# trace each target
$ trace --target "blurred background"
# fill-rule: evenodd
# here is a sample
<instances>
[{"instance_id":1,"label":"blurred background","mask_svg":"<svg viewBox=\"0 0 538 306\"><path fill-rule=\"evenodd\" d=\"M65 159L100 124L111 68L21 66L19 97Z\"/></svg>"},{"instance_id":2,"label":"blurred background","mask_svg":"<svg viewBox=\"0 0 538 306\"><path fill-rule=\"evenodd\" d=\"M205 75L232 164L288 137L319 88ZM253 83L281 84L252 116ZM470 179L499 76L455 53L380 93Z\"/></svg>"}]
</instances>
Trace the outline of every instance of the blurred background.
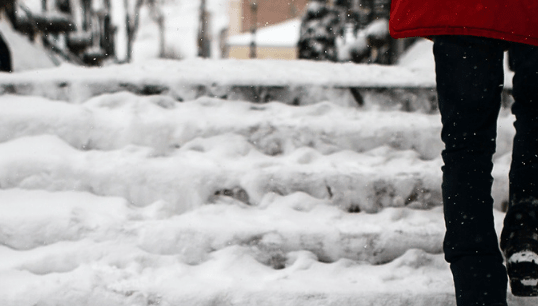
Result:
<instances>
[{"instance_id":1,"label":"blurred background","mask_svg":"<svg viewBox=\"0 0 538 306\"><path fill-rule=\"evenodd\" d=\"M94 66L141 61L154 58L183 59L198 57L217 59L224 58L249 59L300 59L342 62L393 64L415 40L392 40L388 31L388 20L390 9L390 0L178 0L0 0L2 11L0 19L0 32L19 70L58 65L65 62L81 65Z\"/></svg>"}]
</instances>

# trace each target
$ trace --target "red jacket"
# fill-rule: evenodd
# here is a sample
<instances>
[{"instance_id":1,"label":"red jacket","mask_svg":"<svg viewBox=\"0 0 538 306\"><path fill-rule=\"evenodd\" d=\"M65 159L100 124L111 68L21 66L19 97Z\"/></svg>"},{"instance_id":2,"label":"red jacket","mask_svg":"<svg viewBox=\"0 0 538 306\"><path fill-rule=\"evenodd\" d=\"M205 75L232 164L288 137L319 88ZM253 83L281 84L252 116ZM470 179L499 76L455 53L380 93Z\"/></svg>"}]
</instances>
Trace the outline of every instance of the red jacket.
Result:
<instances>
[{"instance_id":1,"label":"red jacket","mask_svg":"<svg viewBox=\"0 0 538 306\"><path fill-rule=\"evenodd\" d=\"M464 35L481 36L534 45L538 46L538 0L392 0L389 25L390 33L393 38L418 37L427 37L437 35Z\"/></svg>"}]
</instances>

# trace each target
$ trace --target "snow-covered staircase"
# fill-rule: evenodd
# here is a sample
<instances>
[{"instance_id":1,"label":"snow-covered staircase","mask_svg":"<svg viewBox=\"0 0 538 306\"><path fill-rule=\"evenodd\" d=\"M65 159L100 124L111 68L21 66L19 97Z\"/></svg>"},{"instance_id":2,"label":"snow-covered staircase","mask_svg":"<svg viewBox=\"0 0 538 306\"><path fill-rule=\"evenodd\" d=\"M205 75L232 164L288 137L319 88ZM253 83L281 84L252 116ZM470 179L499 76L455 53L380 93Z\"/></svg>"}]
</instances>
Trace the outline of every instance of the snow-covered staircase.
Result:
<instances>
[{"instance_id":1,"label":"snow-covered staircase","mask_svg":"<svg viewBox=\"0 0 538 306\"><path fill-rule=\"evenodd\" d=\"M302 62L258 61L195 61L178 62L155 61L147 64L88 69L69 67L0 76L0 87L6 94L0 98L0 305L384 305L455 305L450 271L443 259L441 245L444 232L440 194L440 117L435 111L431 73L401 68ZM497 208L502 209L507 197L507 176L513 119L504 112L499 121L499 142L496 158L494 196ZM516 299L510 295L510 305L532 305L537 299ZM496 225L500 229L503 213L496 211ZM259 103L281 97L284 102Z\"/></svg>"}]
</instances>

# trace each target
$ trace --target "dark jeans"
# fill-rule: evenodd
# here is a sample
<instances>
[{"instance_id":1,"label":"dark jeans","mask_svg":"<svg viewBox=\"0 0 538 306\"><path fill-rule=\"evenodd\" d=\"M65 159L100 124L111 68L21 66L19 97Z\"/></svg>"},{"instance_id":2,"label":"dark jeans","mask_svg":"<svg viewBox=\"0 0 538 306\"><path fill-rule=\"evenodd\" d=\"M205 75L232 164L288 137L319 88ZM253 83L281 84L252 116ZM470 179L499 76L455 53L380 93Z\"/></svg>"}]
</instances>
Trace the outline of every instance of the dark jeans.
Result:
<instances>
[{"instance_id":1,"label":"dark jeans","mask_svg":"<svg viewBox=\"0 0 538 306\"><path fill-rule=\"evenodd\" d=\"M491 173L493 167L492 158L495 151L496 123L500 108L504 80L503 69L503 52L509 49L511 63L515 73L513 81L513 94L515 101L512 110L516 118L516 132L510 176L510 207L504 224L516 224L510 211L514 210L523 199L538 198L538 188L534 185L538 180L538 93L538 48L527 45L471 36L439 36L434 38L434 47L439 105L443 126L441 137L446 146L441 155L444 161L442 186L446 229L444 244L445 258L450 264L454 279L457 304L461 306L474 305L506 305L507 277L493 222L491 189L493 180Z\"/></svg>"}]
</instances>

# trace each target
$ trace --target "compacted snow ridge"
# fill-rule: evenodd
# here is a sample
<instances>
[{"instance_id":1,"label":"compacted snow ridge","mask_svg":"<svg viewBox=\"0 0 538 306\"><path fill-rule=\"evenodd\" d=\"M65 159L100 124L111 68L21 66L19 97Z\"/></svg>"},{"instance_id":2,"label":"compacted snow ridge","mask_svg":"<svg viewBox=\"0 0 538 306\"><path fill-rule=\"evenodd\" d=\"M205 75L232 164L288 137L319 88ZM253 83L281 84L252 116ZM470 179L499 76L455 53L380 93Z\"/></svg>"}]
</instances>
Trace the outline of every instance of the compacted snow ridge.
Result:
<instances>
[{"instance_id":1,"label":"compacted snow ridge","mask_svg":"<svg viewBox=\"0 0 538 306\"><path fill-rule=\"evenodd\" d=\"M438 114L346 106L334 99L297 107L278 102L258 103L202 97L179 101L169 94L134 93L112 86L107 93L89 90L70 101L42 85L70 79L71 84L101 84L108 70L110 82L119 82L124 78L149 78L171 85L170 78L188 78L188 72L178 72L158 61L155 66L126 65L97 69L66 67L0 76L2 84L43 84L25 87L27 92L0 95L0 306L67 305L194 305L317 305L455 305L451 273L442 253L444 226L441 203L440 118ZM499 122L494 191L496 228L500 232L507 193L513 118L504 110ZM219 74L215 67L207 69L213 78L229 84L249 85L245 76ZM289 65L333 74L344 66L303 62ZM239 71L269 70L267 61L237 62ZM537 299L521 299L510 296L510 305L534 305ZM382 68L386 76L412 70ZM381 71L374 67L350 67L349 71ZM293 86L306 80L289 76L284 81ZM272 76L282 73L284 63L277 61ZM416 86L428 87L430 83L417 81ZM381 84L387 80L375 75Z\"/></svg>"}]
</instances>

